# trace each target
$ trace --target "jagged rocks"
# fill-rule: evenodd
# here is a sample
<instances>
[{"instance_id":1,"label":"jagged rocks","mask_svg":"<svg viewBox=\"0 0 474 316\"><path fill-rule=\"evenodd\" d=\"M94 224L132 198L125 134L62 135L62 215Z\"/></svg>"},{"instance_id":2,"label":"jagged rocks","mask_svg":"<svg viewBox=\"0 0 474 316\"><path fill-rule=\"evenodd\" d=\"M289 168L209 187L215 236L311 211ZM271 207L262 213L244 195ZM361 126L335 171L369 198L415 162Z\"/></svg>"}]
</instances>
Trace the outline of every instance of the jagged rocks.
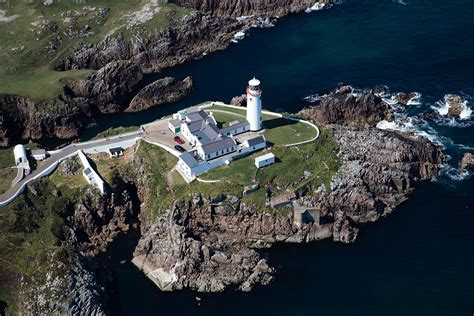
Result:
<instances>
[{"instance_id":1,"label":"jagged rocks","mask_svg":"<svg viewBox=\"0 0 474 316\"><path fill-rule=\"evenodd\" d=\"M449 94L445 96L444 101L448 108L448 111L447 116L450 117L459 117L464 108L463 99L458 95L453 94Z\"/></svg>"},{"instance_id":2,"label":"jagged rocks","mask_svg":"<svg viewBox=\"0 0 474 316\"><path fill-rule=\"evenodd\" d=\"M22 280L20 288L20 295L22 299L19 303L20 314L31 315L107 315L106 301L107 295L104 288L111 282L111 277L110 273L86 257L79 254L73 254L72 257L65 257L60 254L49 251L46 255L48 262L48 272L40 274L36 273L30 278Z\"/></svg>"},{"instance_id":3,"label":"jagged rocks","mask_svg":"<svg viewBox=\"0 0 474 316\"><path fill-rule=\"evenodd\" d=\"M463 157L460 164L460 170L466 170L473 169L474 167L474 154L470 153L465 153L463 156Z\"/></svg>"},{"instance_id":4,"label":"jagged rocks","mask_svg":"<svg viewBox=\"0 0 474 316\"><path fill-rule=\"evenodd\" d=\"M240 95L242 96L237 96L232 98L230 102L231 105L237 106L246 107L247 103L247 95L245 94Z\"/></svg>"},{"instance_id":5,"label":"jagged rocks","mask_svg":"<svg viewBox=\"0 0 474 316\"><path fill-rule=\"evenodd\" d=\"M178 101L190 93L193 85L192 78L188 77L181 81L171 77L167 77L156 81L140 90L136 96L132 100L129 106L125 111L128 112L133 112L145 110L154 106Z\"/></svg>"},{"instance_id":6,"label":"jagged rocks","mask_svg":"<svg viewBox=\"0 0 474 316\"><path fill-rule=\"evenodd\" d=\"M395 95L395 99L397 102L397 103L402 105L407 106L409 102L418 96L418 94L414 92L410 93L408 93L400 92Z\"/></svg>"},{"instance_id":7,"label":"jagged rocks","mask_svg":"<svg viewBox=\"0 0 474 316\"><path fill-rule=\"evenodd\" d=\"M361 126L373 126L382 120L386 119L390 120L392 113L391 107L375 94L374 90L366 90L360 96L353 93L351 86L343 86L331 92L320 101L319 104L312 108L304 110L300 113L305 116L319 123L328 124L350 125Z\"/></svg>"}]
</instances>

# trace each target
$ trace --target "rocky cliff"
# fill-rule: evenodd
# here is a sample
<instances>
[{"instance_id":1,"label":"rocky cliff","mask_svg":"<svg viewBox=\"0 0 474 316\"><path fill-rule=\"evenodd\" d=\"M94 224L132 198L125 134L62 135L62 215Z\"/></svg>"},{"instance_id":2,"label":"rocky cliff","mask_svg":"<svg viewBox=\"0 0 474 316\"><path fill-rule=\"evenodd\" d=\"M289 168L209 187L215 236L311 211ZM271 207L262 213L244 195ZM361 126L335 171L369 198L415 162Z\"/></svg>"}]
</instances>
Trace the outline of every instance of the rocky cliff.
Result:
<instances>
[{"instance_id":1,"label":"rocky cliff","mask_svg":"<svg viewBox=\"0 0 474 316\"><path fill-rule=\"evenodd\" d=\"M38 140L44 138L72 139L78 136L84 127L98 115L121 112L126 109L130 111L138 111L147 109L154 105L176 101L184 97L190 92L193 82L189 79L180 81L170 77L159 81L154 85L141 90L135 102L130 105L125 102L130 94L143 78L143 74L138 66L128 61L109 63L86 79L70 84L64 88L64 93L56 99L46 101L36 102L24 97L14 96L0 96L0 146L5 147L11 146L21 140Z\"/></svg>"},{"instance_id":2,"label":"rocky cliff","mask_svg":"<svg viewBox=\"0 0 474 316\"><path fill-rule=\"evenodd\" d=\"M180 6L187 7L214 15L238 17L239 16L248 16L252 15L261 16L282 16L291 13L302 11L309 7L313 6L316 2L325 3L329 3L333 1L327 0L318 1L312 0L243 0L239 1L225 0L173 0L173 2Z\"/></svg>"},{"instance_id":3,"label":"rocky cliff","mask_svg":"<svg viewBox=\"0 0 474 316\"><path fill-rule=\"evenodd\" d=\"M135 112L145 110L154 106L169 103L176 102L191 92L193 84L191 77L187 77L182 82L171 77L167 77L156 81L146 86L137 93L128 106L125 111L128 112Z\"/></svg>"}]
</instances>

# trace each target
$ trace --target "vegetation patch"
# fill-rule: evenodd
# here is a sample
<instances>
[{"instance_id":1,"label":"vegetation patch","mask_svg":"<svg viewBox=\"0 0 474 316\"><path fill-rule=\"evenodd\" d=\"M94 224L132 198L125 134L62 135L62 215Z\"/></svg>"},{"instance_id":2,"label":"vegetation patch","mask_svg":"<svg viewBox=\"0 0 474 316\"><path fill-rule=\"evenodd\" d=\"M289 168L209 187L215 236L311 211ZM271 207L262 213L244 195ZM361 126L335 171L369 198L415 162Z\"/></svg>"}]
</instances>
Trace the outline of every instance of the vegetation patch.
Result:
<instances>
[{"instance_id":1,"label":"vegetation patch","mask_svg":"<svg viewBox=\"0 0 474 316\"><path fill-rule=\"evenodd\" d=\"M2 179L0 182L0 193L3 193L8 190L11 186L12 182L16 175L17 169L12 167L15 167L13 149L9 148L10 149L0 149L0 178Z\"/></svg>"},{"instance_id":2,"label":"vegetation patch","mask_svg":"<svg viewBox=\"0 0 474 316\"><path fill-rule=\"evenodd\" d=\"M69 233L64 223L64 218L73 211L74 202L81 196L81 190L73 190L65 186L60 191L51 181L44 180L31 183L25 192L9 205L0 209L0 300L7 302L10 314L15 314L16 304L21 298L18 289L18 283L21 278L29 280L34 277L35 282L45 282L46 272L49 268L47 253L58 253L66 256L69 250L63 243Z\"/></svg>"}]
</instances>

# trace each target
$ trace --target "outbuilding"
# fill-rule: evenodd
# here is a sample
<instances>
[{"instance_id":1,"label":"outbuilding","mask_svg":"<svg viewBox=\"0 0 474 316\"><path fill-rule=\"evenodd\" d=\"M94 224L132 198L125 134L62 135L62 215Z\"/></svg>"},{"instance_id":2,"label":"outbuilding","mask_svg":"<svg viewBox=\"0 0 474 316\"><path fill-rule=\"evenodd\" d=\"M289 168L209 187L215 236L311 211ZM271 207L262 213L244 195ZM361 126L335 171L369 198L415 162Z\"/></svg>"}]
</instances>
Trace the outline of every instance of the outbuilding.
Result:
<instances>
[{"instance_id":1,"label":"outbuilding","mask_svg":"<svg viewBox=\"0 0 474 316\"><path fill-rule=\"evenodd\" d=\"M15 164L18 166L22 166L26 164L30 164L28 162L26 149L24 145L19 144L14 147L14 152Z\"/></svg>"},{"instance_id":2,"label":"outbuilding","mask_svg":"<svg viewBox=\"0 0 474 316\"><path fill-rule=\"evenodd\" d=\"M180 121L176 119L173 119L169 121L168 126L171 131L175 134L177 134L181 132L181 121Z\"/></svg>"},{"instance_id":3,"label":"outbuilding","mask_svg":"<svg viewBox=\"0 0 474 316\"><path fill-rule=\"evenodd\" d=\"M275 163L275 156L273 153L269 153L262 156L256 157L255 160L255 165L258 169L261 168L271 165Z\"/></svg>"},{"instance_id":4,"label":"outbuilding","mask_svg":"<svg viewBox=\"0 0 474 316\"><path fill-rule=\"evenodd\" d=\"M116 147L114 148L110 148L109 150L109 154L110 158L116 158L122 156L123 154L124 149L121 147Z\"/></svg>"},{"instance_id":5,"label":"outbuilding","mask_svg":"<svg viewBox=\"0 0 474 316\"><path fill-rule=\"evenodd\" d=\"M39 149L37 150L31 150L31 155L35 160L40 161L45 160L47 157L47 153L45 149Z\"/></svg>"}]
</instances>

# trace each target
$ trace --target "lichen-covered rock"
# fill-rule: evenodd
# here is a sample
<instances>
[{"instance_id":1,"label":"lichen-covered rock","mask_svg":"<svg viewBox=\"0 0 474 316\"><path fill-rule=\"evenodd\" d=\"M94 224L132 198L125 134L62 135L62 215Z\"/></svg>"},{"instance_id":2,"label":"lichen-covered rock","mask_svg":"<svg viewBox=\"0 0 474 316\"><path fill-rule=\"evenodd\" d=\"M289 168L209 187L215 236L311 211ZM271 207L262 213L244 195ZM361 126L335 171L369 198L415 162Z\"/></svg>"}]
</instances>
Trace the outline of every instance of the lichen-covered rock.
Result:
<instances>
[{"instance_id":1,"label":"lichen-covered rock","mask_svg":"<svg viewBox=\"0 0 474 316\"><path fill-rule=\"evenodd\" d=\"M474 167L474 154L470 153L465 153L463 156L463 157L460 164L460 169L462 170L466 170L473 169Z\"/></svg>"}]
</instances>

